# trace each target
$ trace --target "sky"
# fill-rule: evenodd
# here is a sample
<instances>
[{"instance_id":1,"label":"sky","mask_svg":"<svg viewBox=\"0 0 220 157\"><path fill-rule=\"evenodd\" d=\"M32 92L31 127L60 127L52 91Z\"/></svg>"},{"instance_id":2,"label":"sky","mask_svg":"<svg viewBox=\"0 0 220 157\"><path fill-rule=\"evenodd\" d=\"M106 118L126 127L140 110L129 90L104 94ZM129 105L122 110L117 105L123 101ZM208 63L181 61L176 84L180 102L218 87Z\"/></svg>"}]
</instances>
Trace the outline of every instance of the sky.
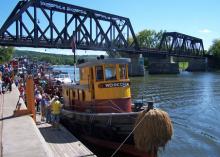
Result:
<instances>
[{"instance_id":1,"label":"sky","mask_svg":"<svg viewBox=\"0 0 220 157\"><path fill-rule=\"evenodd\" d=\"M134 30L136 34L137 33L145 29L152 29L157 31L164 30L171 32L175 31L193 36L203 39L205 49L207 50L210 46L214 39L220 38L220 10L219 8L220 4L220 0L59 0L59 1L84 7L102 11L126 17L128 17L130 20ZM15 6L18 0L0 0L0 28ZM36 49L37 51L53 53L58 53L71 54L71 50L42 49ZM101 52L83 51L77 50L78 54L101 54L106 52ZM19 48L22 49L29 49L27 48Z\"/></svg>"}]
</instances>

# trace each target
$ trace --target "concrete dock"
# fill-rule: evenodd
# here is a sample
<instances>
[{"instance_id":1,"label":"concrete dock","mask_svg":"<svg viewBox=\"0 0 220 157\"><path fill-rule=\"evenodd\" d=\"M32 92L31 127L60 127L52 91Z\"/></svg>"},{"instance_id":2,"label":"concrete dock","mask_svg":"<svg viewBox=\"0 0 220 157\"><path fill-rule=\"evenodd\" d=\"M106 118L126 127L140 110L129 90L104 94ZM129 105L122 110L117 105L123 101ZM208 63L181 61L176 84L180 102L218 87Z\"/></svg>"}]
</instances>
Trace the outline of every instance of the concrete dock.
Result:
<instances>
[{"instance_id":1,"label":"concrete dock","mask_svg":"<svg viewBox=\"0 0 220 157\"><path fill-rule=\"evenodd\" d=\"M50 124L42 123L37 127L34 121L29 115L17 117L13 117L13 112L15 109L19 96L19 91L14 86L12 92L8 92L3 95L0 95L0 129L1 141L0 145L1 147L0 152L0 156L7 157L46 157L61 156L70 157L78 156L76 157L83 156L96 156L87 148L76 138L63 127L59 130L55 130L51 128ZM22 104L21 108L26 108L23 101L20 101Z\"/></svg>"}]
</instances>

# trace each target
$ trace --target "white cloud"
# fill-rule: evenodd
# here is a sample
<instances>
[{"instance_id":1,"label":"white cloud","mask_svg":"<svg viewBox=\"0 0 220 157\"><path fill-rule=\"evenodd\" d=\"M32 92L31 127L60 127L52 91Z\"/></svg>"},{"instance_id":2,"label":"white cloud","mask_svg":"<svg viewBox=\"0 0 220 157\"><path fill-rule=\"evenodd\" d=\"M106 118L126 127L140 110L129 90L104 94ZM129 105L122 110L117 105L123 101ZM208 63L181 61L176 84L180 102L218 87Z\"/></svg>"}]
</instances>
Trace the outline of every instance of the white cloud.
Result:
<instances>
[{"instance_id":1,"label":"white cloud","mask_svg":"<svg viewBox=\"0 0 220 157\"><path fill-rule=\"evenodd\" d=\"M203 29L198 31L201 33L203 33L207 34L213 32L211 30L207 29Z\"/></svg>"}]
</instances>

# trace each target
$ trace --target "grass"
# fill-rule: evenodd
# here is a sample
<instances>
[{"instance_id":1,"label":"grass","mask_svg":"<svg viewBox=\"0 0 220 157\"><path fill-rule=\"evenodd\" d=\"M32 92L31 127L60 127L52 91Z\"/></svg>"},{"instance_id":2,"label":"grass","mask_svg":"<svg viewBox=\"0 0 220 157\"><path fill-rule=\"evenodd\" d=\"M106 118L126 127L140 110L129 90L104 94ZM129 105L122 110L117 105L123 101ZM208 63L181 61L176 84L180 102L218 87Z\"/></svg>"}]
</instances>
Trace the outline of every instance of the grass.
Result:
<instances>
[{"instance_id":1,"label":"grass","mask_svg":"<svg viewBox=\"0 0 220 157\"><path fill-rule=\"evenodd\" d=\"M189 62L179 62L179 69L184 70L186 70L187 69L189 64L187 63Z\"/></svg>"}]
</instances>

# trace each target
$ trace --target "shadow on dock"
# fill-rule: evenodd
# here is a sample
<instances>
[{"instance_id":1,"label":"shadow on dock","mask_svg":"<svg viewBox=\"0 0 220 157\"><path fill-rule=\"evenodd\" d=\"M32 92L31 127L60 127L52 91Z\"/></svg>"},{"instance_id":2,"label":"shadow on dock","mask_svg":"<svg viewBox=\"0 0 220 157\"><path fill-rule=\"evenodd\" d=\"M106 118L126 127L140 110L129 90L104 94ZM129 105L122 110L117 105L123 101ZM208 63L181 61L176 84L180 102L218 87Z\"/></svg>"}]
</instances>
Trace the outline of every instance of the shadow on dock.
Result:
<instances>
[{"instance_id":1,"label":"shadow on dock","mask_svg":"<svg viewBox=\"0 0 220 157\"><path fill-rule=\"evenodd\" d=\"M3 118L0 118L0 121L2 121L10 119L15 118L13 115L12 116L8 116Z\"/></svg>"},{"instance_id":2,"label":"shadow on dock","mask_svg":"<svg viewBox=\"0 0 220 157\"><path fill-rule=\"evenodd\" d=\"M43 126L39 128L40 131L46 142L51 143L70 143L79 141L75 138L72 138L72 136L68 136L68 134L64 134L63 129L61 126L60 129L53 128L53 127L49 125L51 124L45 124L47 123L43 124L42 123L39 125Z\"/></svg>"},{"instance_id":3,"label":"shadow on dock","mask_svg":"<svg viewBox=\"0 0 220 157\"><path fill-rule=\"evenodd\" d=\"M95 157L94 153L93 153L85 146L73 135L66 129L61 125L60 125L59 129L52 127L52 125L45 122L40 122L40 117L41 116L37 115L37 126L40 132L45 140L48 144L52 151L52 156L61 157L65 156L66 157L87 157L91 156Z\"/></svg>"}]
</instances>

